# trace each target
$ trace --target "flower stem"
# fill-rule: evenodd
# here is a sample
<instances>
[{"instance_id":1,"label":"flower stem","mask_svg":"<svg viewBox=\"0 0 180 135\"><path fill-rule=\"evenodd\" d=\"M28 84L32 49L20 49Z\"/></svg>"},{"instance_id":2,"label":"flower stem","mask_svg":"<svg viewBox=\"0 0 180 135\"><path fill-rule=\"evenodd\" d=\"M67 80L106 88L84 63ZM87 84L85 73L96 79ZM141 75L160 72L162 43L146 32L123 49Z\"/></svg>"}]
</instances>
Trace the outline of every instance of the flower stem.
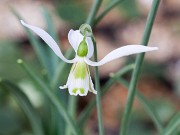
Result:
<instances>
[{"instance_id":1,"label":"flower stem","mask_svg":"<svg viewBox=\"0 0 180 135\"><path fill-rule=\"evenodd\" d=\"M102 117L102 113L101 98L101 93L100 88L99 75L98 68L96 65L95 70L95 89L97 90L96 101L97 108L98 122L99 131L99 135L104 135L104 129ZM95 40L93 40L94 44L94 61L97 61L97 49Z\"/></svg>"},{"instance_id":2,"label":"flower stem","mask_svg":"<svg viewBox=\"0 0 180 135\"><path fill-rule=\"evenodd\" d=\"M87 24L92 25L93 25L94 19L97 13L102 2L102 0L95 0L95 2L94 2L90 12L86 21Z\"/></svg>"},{"instance_id":3,"label":"flower stem","mask_svg":"<svg viewBox=\"0 0 180 135\"><path fill-rule=\"evenodd\" d=\"M99 135L104 135L104 129L102 119L102 113L101 100L100 85L99 78L98 67L95 67L95 86L97 87L95 87L97 91L96 101L97 107L98 119ZM102 0L95 0L95 2L94 2L88 17L86 21L87 24L92 25L93 25L94 20L97 13L102 2ZM97 61L97 53L96 40L95 42L94 38L92 38L94 43L94 60Z\"/></svg>"},{"instance_id":4,"label":"flower stem","mask_svg":"<svg viewBox=\"0 0 180 135\"><path fill-rule=\"evenodd\" d=\"M126 106L123 114L121 126L121 130L119 134L121 135L125 135L127 134L127 130L129 121L130 115L131 112L134 99L136 90L135 90L137 82L138 82L138 78L140 71L141 67L144 57L145 52L141 54L140 53L136 59L136 63L135 61L136 66L133 72L132 77L130 83L128 94ZM142 43L143 45L147 45L151 32L153 24L157 11L160 1L161 0L154 0L152 6L150 13L149 13L145 29L144 34L142 39Z\"/></svg>"}]
</instances>

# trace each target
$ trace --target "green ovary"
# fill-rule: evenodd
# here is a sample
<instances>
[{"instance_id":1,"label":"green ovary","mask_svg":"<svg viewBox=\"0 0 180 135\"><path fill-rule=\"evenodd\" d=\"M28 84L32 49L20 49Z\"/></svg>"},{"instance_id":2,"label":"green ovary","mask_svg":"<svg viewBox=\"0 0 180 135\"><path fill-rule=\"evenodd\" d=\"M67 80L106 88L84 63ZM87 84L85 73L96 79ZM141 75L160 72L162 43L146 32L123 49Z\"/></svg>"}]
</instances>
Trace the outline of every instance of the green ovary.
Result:
<instances>
[{"instance_id":1,"label":"green ovary","mask_svg":"<svg viewBox=\"0 0 180 135\"><path fill-rule=\"evenodd\" d=\"M87 44L85 40L85 36L82 42L81 42L78 48L77 53L78 56L82 57L86 56L88 52L88 48Z\"/></svg>"},{"instance_id":2,"label":"green ovary","mask_svg":"<svg viewBox=\"0 0 180 135\"><path fill-rule=\"evenodd\" d=\"M74 70L74 78L77 79L85 79L85 78L87 74L87 69L88 71L86 64L87 63L82 62L78 62L76 65L75 69Z\"/></svg>"}]
</instances>

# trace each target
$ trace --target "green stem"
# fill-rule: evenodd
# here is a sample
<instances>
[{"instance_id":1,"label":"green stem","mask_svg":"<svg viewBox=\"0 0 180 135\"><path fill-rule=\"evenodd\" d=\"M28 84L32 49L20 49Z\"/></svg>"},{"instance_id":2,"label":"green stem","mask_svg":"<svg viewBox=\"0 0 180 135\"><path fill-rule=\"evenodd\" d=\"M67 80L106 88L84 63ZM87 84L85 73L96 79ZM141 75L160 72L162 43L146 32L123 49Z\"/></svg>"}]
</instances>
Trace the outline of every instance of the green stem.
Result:
<instances>
[{"instance_id":1,"label":"green stem","mask_svg":"<svg viewBox=\"0 0 180 135\"><path fill-rule=\"evenodd\" d=\"M75 120L76 110L77 101L77 97L75 96L71 96L70 94L69 98L68 109L68 111L73 120ZM71 127L67 125L66 127L65 134L66 135L71 135L72 131L71 132Z\"/></svg>"},{"instance_id":2,"label":"green stem","mask_svg":"<svg viewBox=\"0 0 180 135\"><path fill-rule=\"evenodd\" d=\"M94 25L95 25L101 21L99 20L103 20L102 19L107 13L121 2L125 1L123 0L115 0L111 2L106 8L96 19L94 23Z\"/></svg>"},{"instance_id":3,"label":"green stem","mask_svg":"<svg viewBox=\"0 0 180 135\"><path fill-rule=\"evenodd\" d=\"M94 2L90 12L86 21L87 24L92 25L93 25L94 19L99 9L102 2L102 0L95 0L95 2Z\"/></svg>"},{"instance_id":4,"label":"green stem","mask_svg":"<svg viewBox=\"0 0 180 135\"><path fill-rule=\"evenodd\" d=\"M180 125L180 112L178 112L170 121L165 129L162 133L161 135L172 135L173 131L177 129L176 128Z\"/></svg>"},{"instance_id":5,"label":"green stem","mask_svg":"<svg viewBox=\"0 0 180 135\"><path fill-rule=\"evenodd\" d=\"M136 59L136 63L135 61L136 66L133 72L132 77L130 83L128 94L126 106L123 114L120 133L118 134L122 135L126 135L127 134L127 130L130 116L135 95L136 90L135 92L136 85L138 81L138 78L141 67L144 57L145 52L141 54L140 53ZM157 11L160 1L161 0L154 0L152 6L150 13L149 13L145 29L144 34L142 39L142 43L143 45L147 45L151 32L153 24Z\"/></svg>"},{"instance_id":6,"label":"green stem","mask_svg":"<svg viewBox=\"0 0 180 135\"><path fill-rule=\"evenodd\" d=\"M100 135L104 135L104 129L102 119L102 115L101 100L100 85L99 78L98 67L95 67L95 86L97 87L95 87L97 91L96 102L97 106L98 120L99 133ZM94 2L88 17L86 21L87 24L92 25L93 25L94 19L97 13L102 2L102 0L95 0L95 2ZM97 61L97 49L95 39L94 42L94 60Z\"/></svg>"},{"instance_id":7,"label":"green stem","mask_svg":"<svg viewBox=\"0 0 180 135\"><path fill-rule=\"evenodd\" d=\"M129 64L131 65L128 65L123 68L113 75L114 76L110 78L103 87L102 90L101 96L105 95L106 93L112 85L116 82L117 78L125 74L130 71L134 68L134 64ZM85 126L85 123L89 117L89 115L90 115L92 111L94 106L95 106L96 102L95 98L93 98L88 104L85 108L81 113L78 120L78 124L81 128L84 124Z\"/></svg>"},{"instance_id":8,"label":"green stem","mask_svg":"<svg viewBox=\"0 0 180 135\"><path fill-rule=\"evenodd\" d=\"M95 89L97 90L96 101L97 108L98 122L99 131L99 135L104 135L104 129L102 117L102 113L101 98L101 93L100 86L99 75L98 68L96 65L95 70ZM94 41L94 61L97 61L97 48L95 40Z\"/></svg>"},{"instance_id":9,"label":"green stem","mask_svg":"<svg viewBox=\"0 0 180 135\"><path fill-rule=\"evenodd\" d=\"M160 133L161 133L163 129L163 125L158 114L157 113L154 109L154 107L149 103L151 102L148 102L146 98L138 91L140 90L136 90L136 95L138 99L148 113L149 115L152 119L153 120L155 125ZM128 88L129 85L128 82L121 78L120 79L119 77L118 82Z\"/></svg>"}]
</instances>

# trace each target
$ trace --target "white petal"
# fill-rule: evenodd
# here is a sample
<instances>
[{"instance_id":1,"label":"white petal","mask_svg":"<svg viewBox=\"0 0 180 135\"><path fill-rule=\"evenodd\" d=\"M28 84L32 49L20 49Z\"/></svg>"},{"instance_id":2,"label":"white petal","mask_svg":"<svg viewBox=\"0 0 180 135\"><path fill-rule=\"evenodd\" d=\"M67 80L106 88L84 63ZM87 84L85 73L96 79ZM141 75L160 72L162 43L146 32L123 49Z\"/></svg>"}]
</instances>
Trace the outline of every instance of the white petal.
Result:
<instances>
[{"instance_id":1,"label":"white petal","mask_svg":"<svg viewBox=\"0 0 180 135\"><path fill-rule=\"evenodd\" d=\"M128 46L124 46L114 50L105 56L102 60L98 62L94 62L90 60L87 58L84 59L87 64L93 66L100 66L118 58L129 55L134 54L145 52L156 50L158 50L158 48L156 47L151 47L140 45L126 45Z\"/></svg>"},{"instance_id":2,"label":"white petal","mask_svg":"<svg viewBox=\"0 0 180 135\"><path fill-rule=\"evenodd\" d=\"M64 89L68 88L68 85L66 84L67 85L59 86L60 89Z\"/></svg>"},{"instance_id":3,"label":"white petal","mask_svg":"<svg viewBox=\"0 0 180 135\"><path fill-rule=\"evenodd\" d=\"M80 43L83 39L83 35L81 34L79 30L75 30L75 31L71 29L68 34L68 39L71 45L74 49L77 54L78 47Z\"/></svg>"},{"instance_id":4,"label":"white petal","mask_svg":"<svg viewBox=\"0 0 180 135\"><path fill-rule=\"evenodd\" d=\"M94 47L93 42L91 37L87 37L86 40L88 47L88 52L87 57L90 58L91 58L94 52Z\"/></svg>"},{"instance_id":5,"label":"white petal","mask_svg":"<svg viewBox=\"0 0 180 135\"><path fill-rule=\"evenodd\" d=\"M65 85L61 86L58 87L61 89L65 89L69 87L70 83L72 83L71 80L72 82L73 72L74 68L76 64L77 63L74 63L71 68L67 81Z\"/></svg>"},{"instance_id":6,"label":"white petal","mask_svg":"<svg viewBox=\"0 0 180 135\"><path fill-rule=\"evenodd\" d=\"M51 36L46 32L42 29L31 25L27 24L22 20L21 19L21 24L28 28L38 35L39 36L45 41L43 42L46 42L49 47L54 51L54 53L64 61L68 63L73 63L75 62L75 58L71 60L66 59L63 55L60 49L57 44Z\"/></svg>"},{"instance_id":7,"label":"white petal","mask_svg":"<svg viewBox=\"0 0 180 135\"><path fill-rule=\"evenodd\" d=\"M92 83L91 75L89 79L90 83L89 81L90 85L89 83L90 86L89 91L95 94L97 94L97 92L94 88L93 81Z\"/></svg>"}]
</instances>

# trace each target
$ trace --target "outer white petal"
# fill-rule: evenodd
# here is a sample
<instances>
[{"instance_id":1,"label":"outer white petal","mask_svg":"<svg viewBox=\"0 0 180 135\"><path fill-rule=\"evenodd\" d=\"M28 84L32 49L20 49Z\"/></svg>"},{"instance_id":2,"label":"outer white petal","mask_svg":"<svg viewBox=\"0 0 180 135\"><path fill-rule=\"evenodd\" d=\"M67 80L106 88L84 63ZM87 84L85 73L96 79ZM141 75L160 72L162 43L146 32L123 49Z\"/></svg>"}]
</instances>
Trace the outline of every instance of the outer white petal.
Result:
<instances>
[{"instance_id":1,"label":"outer white petal","mask_svg":"<svg viewBox=\"0 0 180 135\"><path fill-rule=\"evenodd\" d=\"M94 47L93 42L91 37L87 37L86 40L88 47L88 51L87 58L91 58L94 52Z\"/></svg>"},{"instance_id":2,"label":"outer white petal","mask_svg":"<svg viewBox=\"0 0 180 135\"><path fill-rule=\"evenodd\" d=\"M158 50L158 48L156 47L151 47L140 45L127 45L125 46L124 46L114 50L105 56L103 59L98 62L94 62L92 61L87 58L84 59L87 64L93 66L100 66L104 64L106 64L106 63L121 57L126 56L133 54L135 54L145 52L156 50Z\"/></svg>"},{"instance_id":3,"label":"outer white petal","mask_svg":"<svg viewBox=\"0 0 180 135\"><path fill-rule=\"evenodd\" d=\"M89 91L95 94L97 94L97 92L94 88L94 86L90 75L89 78L89 83L90 87Z\"/></svg>"},{"instance_id":4,"label":"outer white petal","mask_svg":"<svg viewBox=\"0 0 180 135\"><path fill-rule=\"evenodd\" d=\"M83 35L81 34L79 30L75 30L75 31L71 29L68 34L68 39L71 45L74 49L77 54L78 47L80 43L83 39Z\"/></svg>"},{"instance_id":5,"label":"outer white petal","mask_svg":"<svg viewBox=\"0 0 180 135\"><path fill-rule=\"evenodd\" d=\"M68 85L66 84L67 85L59 86L60 89L64 89L68 88Z\"/></svg>"},{"instance_id":6,"label":"outer white petal","mask_svg":"<svg viewBox=\"0 0 180 135\"><path fill-rule=\"evenodd\" d=\"M54 51L54 53L64 61L68 63L73 63L75 62L75 58L71 60L66 59L63 55L60 49L57 44L51 36L46 32L42 29L31 25L27 24L22 20L21 19L21 24L26 27L33 31L35 33L39 36L45 41L43 42L46 42L49 47Z\"/></svg>"},{"instance_id":7,"label":"outer white petal","mask_svg":"<svg viewBox=\"0 0 180 135\"><path fill-rule=\"evenodd\" d=\"M59 86L60 89L64 89L68 88L70 83L72 83L71 80L72 82L73 72L74 68L76 64L73 64L70 71L66 84L62 86Z\"/></svg>"}]
</instances>

